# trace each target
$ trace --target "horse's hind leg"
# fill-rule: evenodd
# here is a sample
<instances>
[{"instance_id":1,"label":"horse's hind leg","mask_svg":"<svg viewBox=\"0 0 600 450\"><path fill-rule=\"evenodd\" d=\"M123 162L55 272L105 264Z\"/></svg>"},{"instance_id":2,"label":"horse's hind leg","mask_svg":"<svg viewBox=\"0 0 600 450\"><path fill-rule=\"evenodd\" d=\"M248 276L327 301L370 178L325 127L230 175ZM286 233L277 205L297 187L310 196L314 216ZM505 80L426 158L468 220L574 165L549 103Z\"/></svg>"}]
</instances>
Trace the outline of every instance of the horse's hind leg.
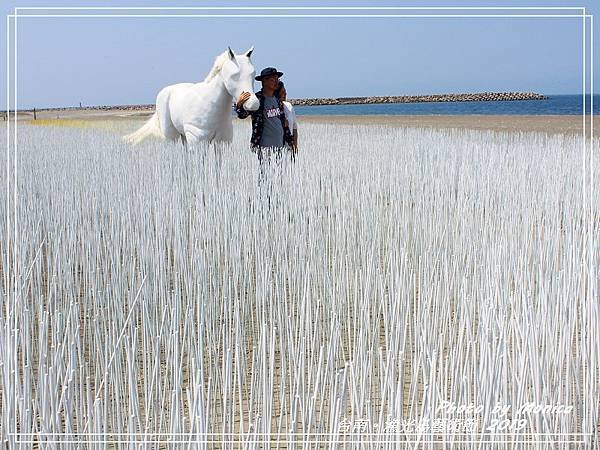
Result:
<instances>
[{"instance_id":1,"label":"horse's hind leg","mask_svg":"<svg viewBox=\"0 0 600 450\"><path fill-rule=\"evenodd\" d=\"M160 92L157 97L156 107L156 111L158 115L162 134L168 140L177 140L180 134L174 125L171 116L169 100L170 94L170 87L167 87Z\"/></svg>"}]
</instances>

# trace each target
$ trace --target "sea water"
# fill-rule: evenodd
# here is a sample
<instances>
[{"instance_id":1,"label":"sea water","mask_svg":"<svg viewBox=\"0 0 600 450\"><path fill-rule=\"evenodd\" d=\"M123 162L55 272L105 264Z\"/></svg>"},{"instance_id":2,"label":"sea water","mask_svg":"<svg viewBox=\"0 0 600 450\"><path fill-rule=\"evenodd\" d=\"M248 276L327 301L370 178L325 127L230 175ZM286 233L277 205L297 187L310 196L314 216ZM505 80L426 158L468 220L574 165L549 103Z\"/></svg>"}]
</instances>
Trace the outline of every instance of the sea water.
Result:
<instances>
[{"instance_id":1,"label":"sea water","mask_svg":"<svg viewBox=\"0 0 600 450\"><path fill-rule=\"evenodd\" d=\"M413 103L373 104L334 105L320 106L296 106L295 109L298 115L581 115L584 110L584 103L583 95L552 95L546 100L492 101L460 102L435 102ZM588 94L585 100L585 110L589 115L590 105L593 101L593 114L600 114L600 95L593 95L593 100Z\"/></svg>"}]
</instances>

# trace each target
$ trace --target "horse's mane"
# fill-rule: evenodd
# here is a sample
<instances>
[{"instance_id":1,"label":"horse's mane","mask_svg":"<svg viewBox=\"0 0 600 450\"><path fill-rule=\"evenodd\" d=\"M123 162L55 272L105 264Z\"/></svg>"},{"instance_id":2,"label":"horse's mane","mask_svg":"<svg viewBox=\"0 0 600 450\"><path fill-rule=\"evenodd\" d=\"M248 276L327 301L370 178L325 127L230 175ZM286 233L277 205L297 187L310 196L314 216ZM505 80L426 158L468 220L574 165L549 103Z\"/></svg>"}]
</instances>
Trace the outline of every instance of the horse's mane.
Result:
<instances>
[{"instance_id":1,"label":"horse's mane","mask_svg":"<svg viewBox=\"0 0 600 450\"><path fill-rule=\"evenodd\" d=\"M226 51L216 57L214 64L209 73L205 79L204 82L208 82L214 78L221 70L224 64L227 60L229 58L228 53L228 51Z\"/></svg>"}]
</instances>

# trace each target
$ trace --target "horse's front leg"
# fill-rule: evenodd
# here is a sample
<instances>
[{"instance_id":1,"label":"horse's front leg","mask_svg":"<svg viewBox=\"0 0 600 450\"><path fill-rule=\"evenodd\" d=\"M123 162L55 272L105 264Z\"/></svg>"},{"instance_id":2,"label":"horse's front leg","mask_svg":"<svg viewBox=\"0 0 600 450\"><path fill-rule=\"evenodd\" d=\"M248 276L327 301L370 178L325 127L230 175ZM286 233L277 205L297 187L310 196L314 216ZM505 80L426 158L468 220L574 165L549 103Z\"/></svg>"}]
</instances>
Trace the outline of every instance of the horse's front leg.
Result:
<instances>
[{"instance_id":1,"label":"horse's front leg","mask_svg":"<svg viewBox=\"0 0 600 450\"><path fill-rule=\"evenodd\" d=\"M222 126L218 129L215 132L214 140L218 142L231 143L233 139L233 127L230 118L227 118L224 122ZM228 120L229 122L225 121Z\"/></svg>"},{"instance_id":2,"label":"horse's front leg","mask_svg":"<svg viewBox=\"0 0 600 450\"><path fill-rule=\"evenodd\" d=\"M187 124L183 126L184 130L184 136L187 143L193 145L199 141L207 141L211 139L210 133L193 125Z\"/></svg>"}]
</instances>

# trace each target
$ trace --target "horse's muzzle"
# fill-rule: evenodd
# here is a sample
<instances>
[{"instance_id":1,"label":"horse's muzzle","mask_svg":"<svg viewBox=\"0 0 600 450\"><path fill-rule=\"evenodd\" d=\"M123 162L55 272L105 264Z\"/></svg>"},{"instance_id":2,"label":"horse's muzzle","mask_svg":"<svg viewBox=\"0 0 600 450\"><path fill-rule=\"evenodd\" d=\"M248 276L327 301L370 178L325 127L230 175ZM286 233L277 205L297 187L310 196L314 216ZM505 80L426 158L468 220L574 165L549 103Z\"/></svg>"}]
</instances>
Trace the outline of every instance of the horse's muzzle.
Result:
<instances>
[{"instance_id":1,"label":"horse's muzzle","mask_svg":"<svg viewBox=\"0 0 600 450\"><path fill-rule=\"evenodd\" d=\"M244 104L244 109L247 111L257 111L260 105L258 98L254 95L252 95Z\"/></svg>"}]
</instances>

